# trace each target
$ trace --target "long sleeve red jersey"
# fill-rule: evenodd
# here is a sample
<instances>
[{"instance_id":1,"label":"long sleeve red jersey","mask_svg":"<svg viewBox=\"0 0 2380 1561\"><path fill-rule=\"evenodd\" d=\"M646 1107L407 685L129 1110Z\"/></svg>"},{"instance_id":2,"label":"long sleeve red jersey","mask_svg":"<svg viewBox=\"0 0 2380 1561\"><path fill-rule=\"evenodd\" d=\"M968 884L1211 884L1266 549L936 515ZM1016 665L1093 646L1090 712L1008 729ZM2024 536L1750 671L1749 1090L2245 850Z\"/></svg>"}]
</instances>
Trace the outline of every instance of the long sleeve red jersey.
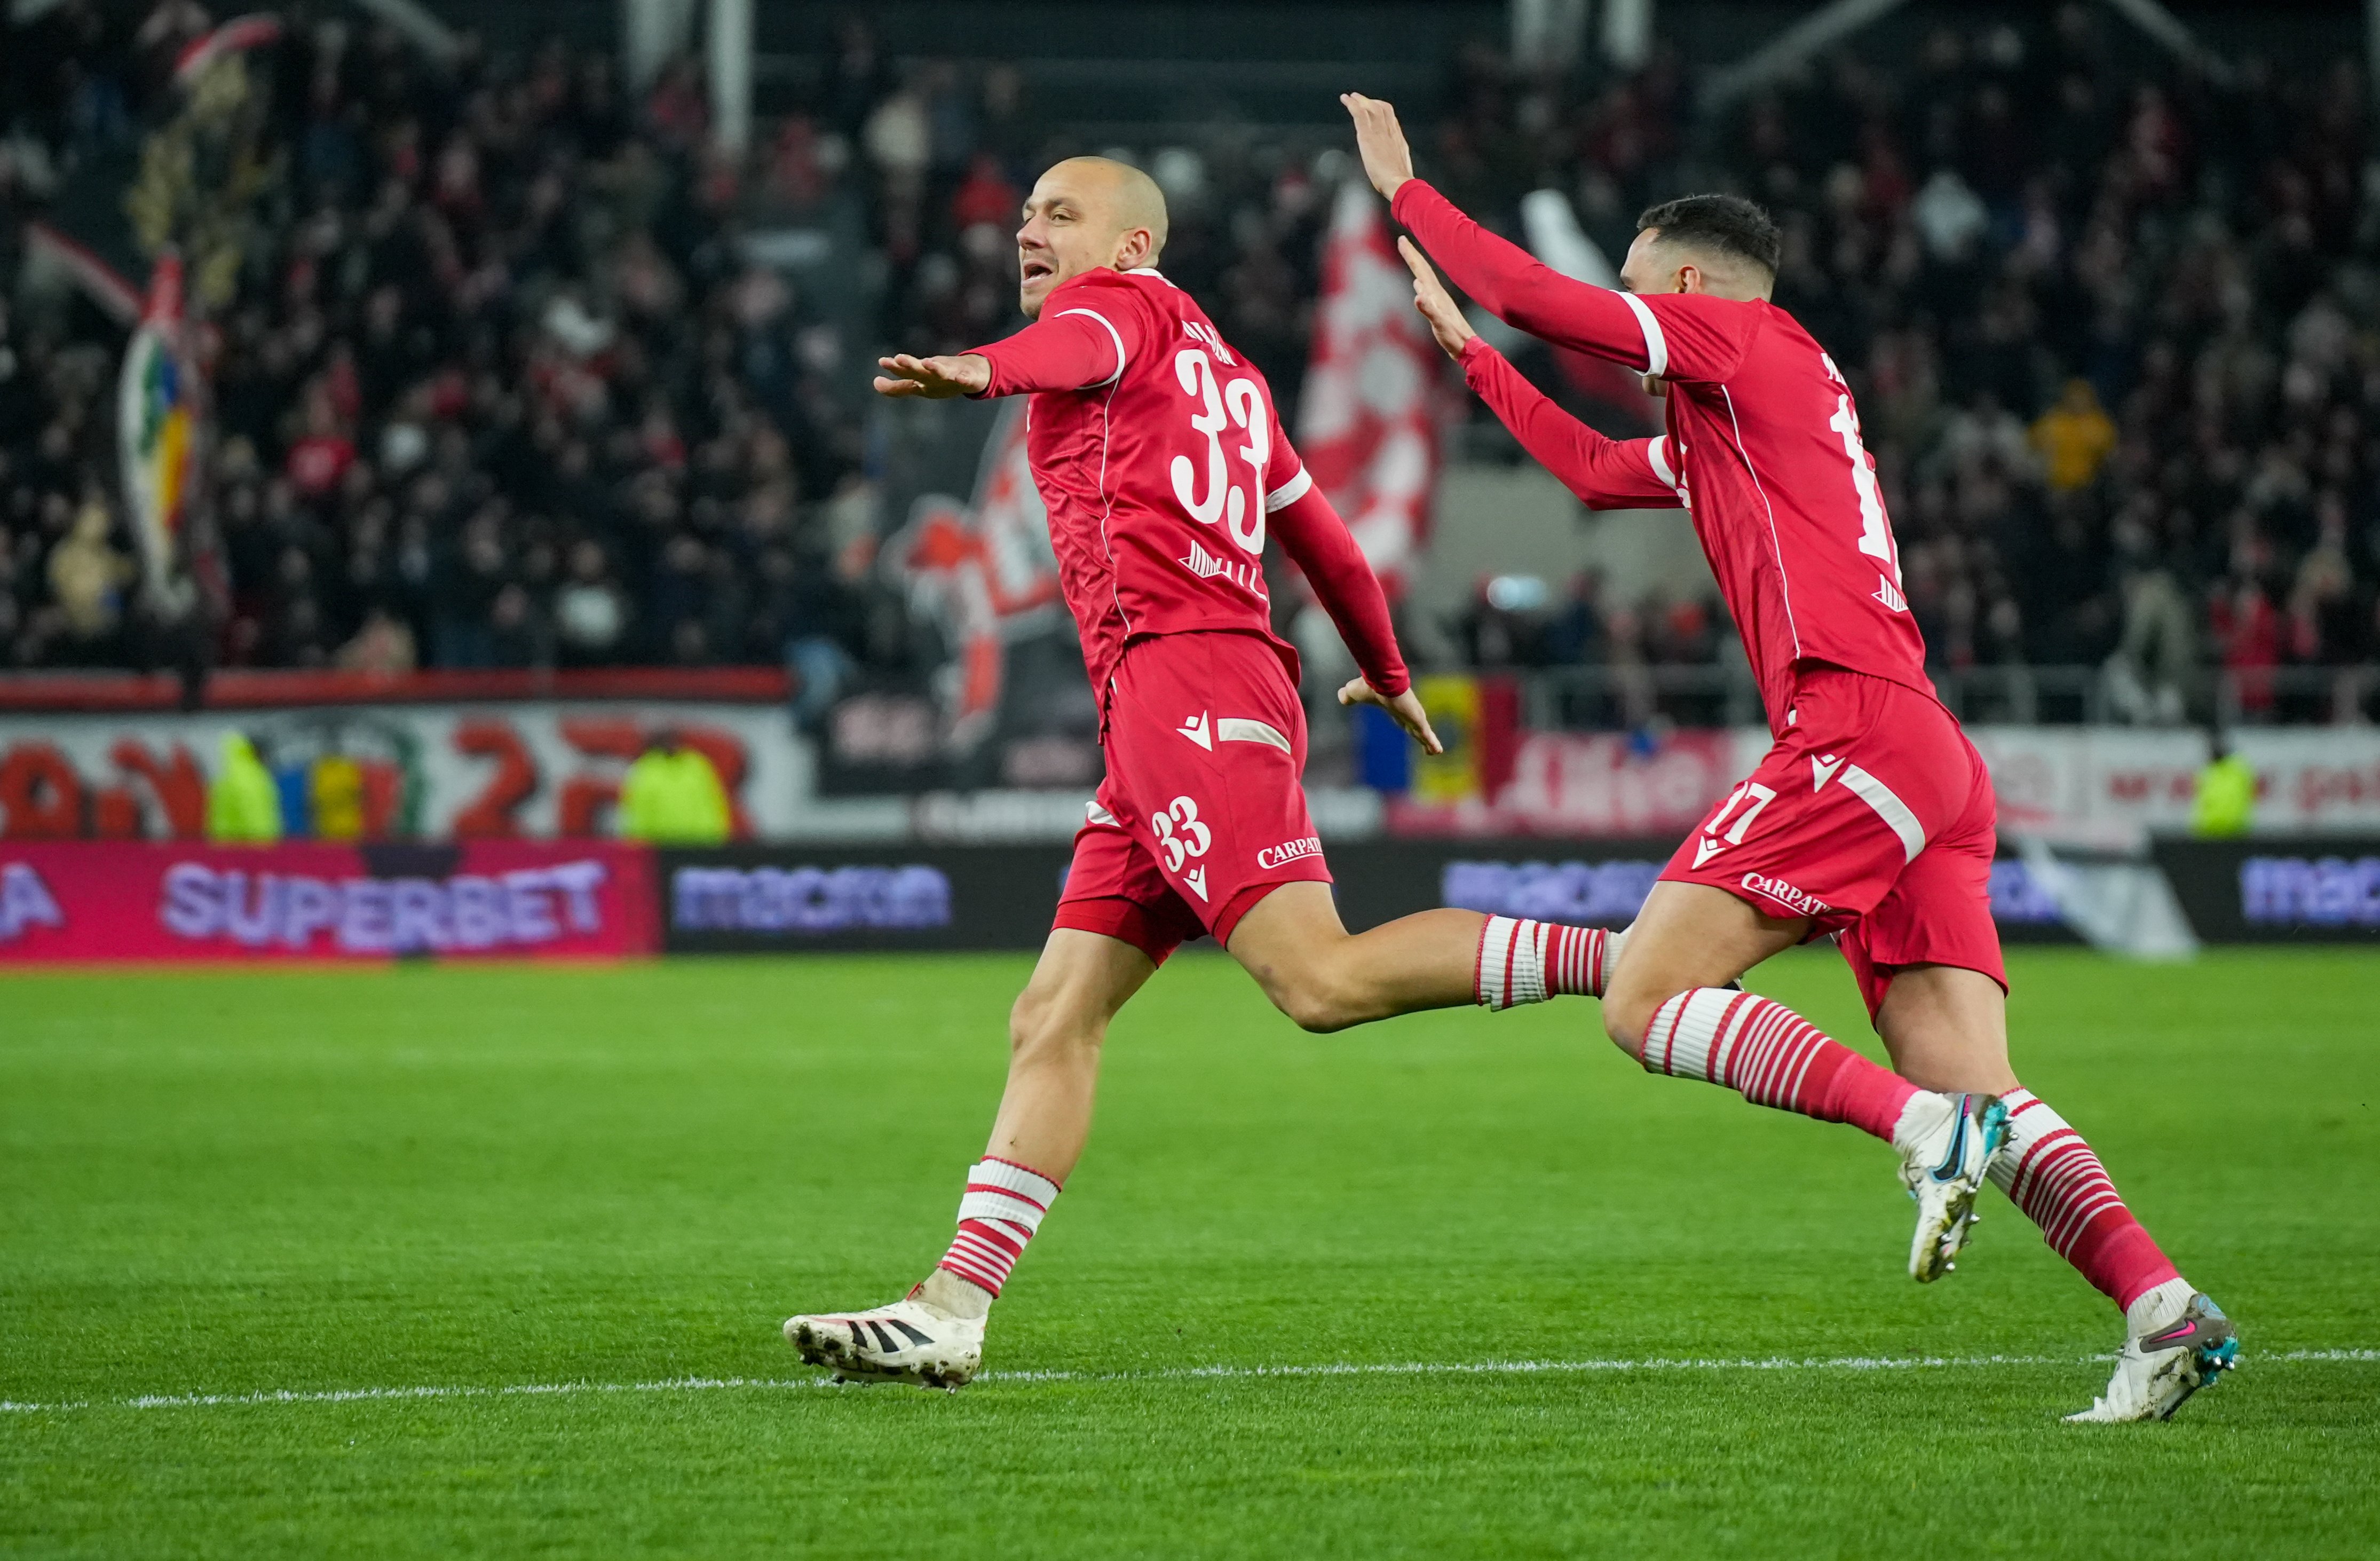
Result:
<instances>
[{"instance_id":1,"label":"long sleeve red jersey","mask_svg":"<svg viewBox=\"0 0 2380 1561\"><path fill-rule=\"evenodd\" d=\"M1512 393L1511 384L1465 358L1474 385L1499 384L1506 401L1488 398L1533 452L1591 504L1684 504L1744 643L1773 732L1789 726L1793 669L1803 662L1831 665L1934 693L1924 668L1924 645L1902 592L1897 546L1847 384L1832 361L1791 315L1764 300L1733 300L1698 294L1638 295L1573 281L1478 226L1424 182L1412 179L1399 189L1391 211L1459 287L1497 316L1547 341L1598 356L1670 381L1664 438L1621 444L1560 429L1565 415Z\"/></svg>"},{"instance_id":2,"label":"long sleeve red jersey","mask_svg":"<svg viewBox=\"0 0 2380 1561\"><path fill-rule=\"evenodd\" d=\"M1264 375L1226 344L1197 303L1150 268L1122 274L1101 268L1070 280L1049 294L1038 321L1002 342L976 348L992 366L987 396L1029 394L1027 456L1046 506L1063 592L1079 628L1087 668L1103 701L1125 645L1140 637L1200 630L1240 631L1266 638L1295 677L1295 652L1272 633L1261 559L1269 530L1311 582L1371 686L1388 695L1410 686L1379 587L1346 528L1309 477L1284 434Z\"/></svg>"}]
</instances>

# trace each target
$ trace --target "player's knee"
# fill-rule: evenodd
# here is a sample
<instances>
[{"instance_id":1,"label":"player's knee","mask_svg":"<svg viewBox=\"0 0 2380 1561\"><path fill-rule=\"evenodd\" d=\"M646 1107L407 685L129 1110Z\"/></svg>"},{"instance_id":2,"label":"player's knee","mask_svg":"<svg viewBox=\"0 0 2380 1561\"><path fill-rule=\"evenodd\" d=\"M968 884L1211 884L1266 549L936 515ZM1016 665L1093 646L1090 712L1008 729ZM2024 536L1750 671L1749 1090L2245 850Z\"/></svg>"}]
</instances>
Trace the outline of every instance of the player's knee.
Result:
<instances>
[{"instance_id":1,"label":"player's knee","mask_svg":"<svg viewBox=\"0 0 2380 1561\"><path fill-rule=\"evenodd\" d=\"M1618 1047L1633 1057L1641 1055L1645 1034L1661 1003L1673 994L1617 980L1601 999L1601 1015L1607 1035Z\"/></svg>"},{"instance_id":2,"label":"player's knee","mask_svg":"<svg viewBox=\"0 0 2380 1561\"><path fill-rule=\"evenodd\" d=\"M1267 982L1268 992L1279 1009L1302 1029L1311 1033L1328 1033L1349 1028L1373 1016L1366 1010L1357 994L1332 970L1318 968Z\"/></svg>"},{"instance_id":3,"label":"player's knee","mask_svg":"<svg viewBox=\"0 0 2380 1561\"><path fill-rule=\"evenodd\" d=\"M1027 988L1012 1006L1009 1028L1013 1059L1023 1060L1052 1060L1073 1052L1099 1046L1104 1036L1105 1024L1062 991L1049 992Z\"/></svg>"}]
</instances>

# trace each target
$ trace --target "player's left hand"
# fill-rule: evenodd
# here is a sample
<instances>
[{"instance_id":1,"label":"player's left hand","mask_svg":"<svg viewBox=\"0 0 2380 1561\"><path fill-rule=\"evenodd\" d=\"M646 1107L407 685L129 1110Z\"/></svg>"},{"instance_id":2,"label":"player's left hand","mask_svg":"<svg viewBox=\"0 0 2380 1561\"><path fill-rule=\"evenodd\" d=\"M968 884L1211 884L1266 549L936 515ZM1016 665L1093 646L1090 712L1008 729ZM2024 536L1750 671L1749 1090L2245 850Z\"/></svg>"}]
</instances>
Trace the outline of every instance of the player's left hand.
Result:
<instances>
[{"instance_id":1,"label":"player's left hand","mask_svg":"<svg viewBox=\"0 0 2380 1561\"><path fill-rule=\"evenodd\" d=\"M873 381L875 392L892 397L947 398L982 393L990 384L990 361L978 353L921 359L905 354L880 359L880 368L886 372Z\"/></svg>"},{"instance_id":2,"label":"player's left hand","mask_svg":"<svg viewBox=\"0 0 2380 1561\"><path fill-rule=\"evenodd\" d=\"M1383 696L1359 677L1348 682L1338 692L1338 702L1343 706L1371 704L1386 710L1393 719L1430 754L1440 755L1445 749L1432 728L1418 696L1410 689L1393 697Z\"/></svg>"},{"instance_id":3,"label":"player's left hand","mask_svg":"<svg viewBox=\"0 0 2380 1561\"><path fill-rule=\"evenodd\" d=\"M1341 100L1354 119L1361 159L1367 177L1382 197L1392 199L1402 184L1415 177L1410 149L1391 104L1353 92L1342 94Z\"/></svg>"}]
</instances>

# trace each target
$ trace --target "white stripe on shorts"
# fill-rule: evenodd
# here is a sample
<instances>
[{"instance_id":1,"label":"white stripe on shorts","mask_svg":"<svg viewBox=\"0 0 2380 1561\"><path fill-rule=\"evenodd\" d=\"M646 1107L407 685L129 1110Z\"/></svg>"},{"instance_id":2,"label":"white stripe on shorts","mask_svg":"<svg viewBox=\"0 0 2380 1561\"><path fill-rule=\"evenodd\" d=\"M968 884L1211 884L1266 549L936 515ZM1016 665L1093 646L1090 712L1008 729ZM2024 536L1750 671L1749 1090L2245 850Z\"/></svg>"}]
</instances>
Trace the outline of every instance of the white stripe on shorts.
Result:
<instances>
[{"instance_id":1,"label":"white stripe on shorts","mask_svg":"<svg viewBox=\"0 0 2380 1561\"><path fill-rule=\"evenodd\" d=\"M1865 802L1898 836L1903 848L1905 860L1912 860L1925 847L1925 836L1916 815L1887 785L1855 763L1845 763L1841 776L1844 785Z\"/></svg>"}]
</instances>

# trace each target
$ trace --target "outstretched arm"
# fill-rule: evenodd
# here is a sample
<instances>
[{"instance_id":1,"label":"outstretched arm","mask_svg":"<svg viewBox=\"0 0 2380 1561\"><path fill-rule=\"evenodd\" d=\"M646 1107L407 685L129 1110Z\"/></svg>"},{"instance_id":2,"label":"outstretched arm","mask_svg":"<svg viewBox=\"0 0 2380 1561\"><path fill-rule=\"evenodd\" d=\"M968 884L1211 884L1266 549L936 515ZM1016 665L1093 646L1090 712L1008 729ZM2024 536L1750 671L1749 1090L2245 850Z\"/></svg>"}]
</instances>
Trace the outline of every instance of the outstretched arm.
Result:
<instances>
[{"instance_id":1,"label":"outstretched arm","mask_svg":"<svg viewBox=\"0 0 2380 1561\"><path fill-rule=\"evenodd\" d=\"M1000 396L1038 391L1079 389L1109 383L1122 373L1125 338L1101 312L1087 308L1062 309L1002 340L962 354L921 359L904 354L879 360L883 372L873 381L877 393L893 397Z\"/></svg>"},{"instance_id":2,"label":"outstretched arm","mask_svg":"<svg viewBox=\"0 0 2380 1561\"><path fill-rule=\"evenodd\" d=\"M1591 508L1673 507L1682 503L1682 491L1664 438L1624 442L1611 440L1560 409L1471 329L1428 262L1410 239L1399 238L1399 249L1414 275L1415 305L1440 347L1463 367L1466 380L1535 458Z\"/></svg>"}]
</instances>

